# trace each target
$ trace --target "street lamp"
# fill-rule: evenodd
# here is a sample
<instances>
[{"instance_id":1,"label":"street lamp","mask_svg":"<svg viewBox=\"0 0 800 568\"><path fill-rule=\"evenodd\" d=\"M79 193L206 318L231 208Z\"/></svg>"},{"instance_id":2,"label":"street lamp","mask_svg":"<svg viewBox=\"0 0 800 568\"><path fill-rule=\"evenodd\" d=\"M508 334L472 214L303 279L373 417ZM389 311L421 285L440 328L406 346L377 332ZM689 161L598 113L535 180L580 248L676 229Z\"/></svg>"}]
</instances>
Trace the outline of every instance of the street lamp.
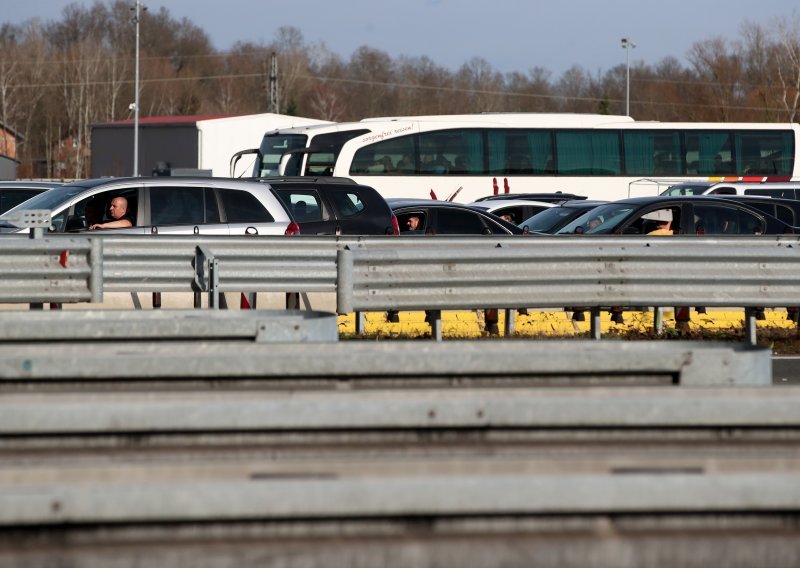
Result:
<instances>
[{"instance_id":1,"label":"street lamp","mask_svg":"<svg viewBox=\"0 0 800 568\"><path fill-rule=\"evenodd\" d=\"M140 40L139 28L141 11L146 8L142 8L140 0L136 0L135 7L130 9L136 11L133 20L136 26L135 68L135 101L131 106L134 111L134 142L133 165L133 176L137 178L139 174L138 167L139 133L139 108L140 80L139 76L140 72L140 52L139 48Z\"/></svg>"},{"instance_id":2,"label":"street lamp","mask_svg":"<svg viewBox=\"0 0 800 568\"><path fill-rule=\"evenodd\" d=\"M635 48L636 44L629 38L621 38L621 47L626 50L626 115L630 117L630 57L629 59L630 48Z\"/></svg>"}]
</instances>

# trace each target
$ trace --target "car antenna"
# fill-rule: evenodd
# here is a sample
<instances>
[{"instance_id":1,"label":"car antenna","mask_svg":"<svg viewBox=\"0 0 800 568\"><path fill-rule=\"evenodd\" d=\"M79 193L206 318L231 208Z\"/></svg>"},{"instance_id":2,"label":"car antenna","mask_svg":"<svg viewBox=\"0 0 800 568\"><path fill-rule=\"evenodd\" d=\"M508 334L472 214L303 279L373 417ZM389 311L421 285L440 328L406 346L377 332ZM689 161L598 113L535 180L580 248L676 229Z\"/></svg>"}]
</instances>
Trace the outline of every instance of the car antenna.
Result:
<instances>
[{"instance_id":1,"label":"car antenna","mask_svg":"<svg viewBox=\"0 0 800 568\"><path fill-rule=\"evenodd\" d=\"M458 186L460 187L456 189L455 192L450 195L447 199L448 202L452 202L459 193L463 188L463 186Z\"/></svg>"}]
</instances>

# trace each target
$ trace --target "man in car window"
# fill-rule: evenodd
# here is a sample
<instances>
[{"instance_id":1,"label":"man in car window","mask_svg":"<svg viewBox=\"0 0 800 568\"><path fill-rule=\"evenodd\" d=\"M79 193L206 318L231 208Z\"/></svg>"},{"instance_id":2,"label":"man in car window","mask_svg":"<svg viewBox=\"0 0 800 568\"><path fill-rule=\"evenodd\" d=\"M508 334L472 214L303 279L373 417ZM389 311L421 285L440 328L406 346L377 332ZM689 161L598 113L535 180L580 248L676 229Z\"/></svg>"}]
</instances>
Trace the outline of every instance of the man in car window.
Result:
<instances>
[{"instance_id":1,"label":"man in car window","mask_svg":"<svg viewBox=\"0 0 800 568\"><path fill-rule=\"evenodd\" d=\"M128 203L126 198L119 196L114 198L113 198L109 207L109 215L114 220L103 223L97 223L90 226L90 230L113 228L124 228L133 226L132 218L127 213L127 209Z\"/></svg>"}]
</instances>

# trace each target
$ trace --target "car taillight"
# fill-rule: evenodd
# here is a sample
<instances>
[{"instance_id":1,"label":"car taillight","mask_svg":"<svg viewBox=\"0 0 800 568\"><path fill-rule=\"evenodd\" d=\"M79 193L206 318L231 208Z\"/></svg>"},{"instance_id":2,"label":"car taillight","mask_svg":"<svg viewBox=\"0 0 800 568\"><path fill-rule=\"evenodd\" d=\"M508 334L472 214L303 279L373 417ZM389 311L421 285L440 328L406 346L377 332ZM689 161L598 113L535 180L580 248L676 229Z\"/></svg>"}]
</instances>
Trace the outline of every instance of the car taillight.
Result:
<instances>
[{"instance_id":1,"label":"car taillight","mask_svg":"<svg viewBox=\"0 0 800 568\"><path fill-rule=\"evenodd\" d=\"M290 222L285 231L285 235L299 235L300 233L300 228L298 224L296 222L292 221L293 222Z\"/></svg>"},{"instance_id":2,"label":"car taillight","mask_svg":"<svg viewBox=\"0 0 800 568\"><path fill-rule=\"evenodd\" d=\"M400 231L399 224L397 218L393 213L391 217L392 229L392 234L396 236L400 236Z\"/></svg>"}]
</instances>

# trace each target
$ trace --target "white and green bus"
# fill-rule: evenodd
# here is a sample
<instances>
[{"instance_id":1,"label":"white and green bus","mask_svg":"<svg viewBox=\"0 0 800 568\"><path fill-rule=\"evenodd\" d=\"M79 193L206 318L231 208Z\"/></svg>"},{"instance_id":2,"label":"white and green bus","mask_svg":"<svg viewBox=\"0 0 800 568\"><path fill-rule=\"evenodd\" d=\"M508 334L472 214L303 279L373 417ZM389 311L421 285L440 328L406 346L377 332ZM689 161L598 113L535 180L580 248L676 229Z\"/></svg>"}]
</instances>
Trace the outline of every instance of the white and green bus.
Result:
<instances>
[{"instance_id":1,"label":"white and green bus","mask_svg":"<svg viewBox=\"0 0 800 568\"><path fill-rule=\"evenodd\" d=\"M255 166L246 173L253 176L342 176L376 188L384 197L437 198L469 202L494 193L562 192L609 200L661 193L665 186L690 180L767 182L800 179L797 155L800 125L787 123L690 123L638 122L627 116L530 113L487 113L470 115L415 116L372 118L356 122L328 124L277 130L266 134L259 149L240 151L231 160L232 176L239 159L246 154L256 154Z\"/></svg>"}]
</instances>

